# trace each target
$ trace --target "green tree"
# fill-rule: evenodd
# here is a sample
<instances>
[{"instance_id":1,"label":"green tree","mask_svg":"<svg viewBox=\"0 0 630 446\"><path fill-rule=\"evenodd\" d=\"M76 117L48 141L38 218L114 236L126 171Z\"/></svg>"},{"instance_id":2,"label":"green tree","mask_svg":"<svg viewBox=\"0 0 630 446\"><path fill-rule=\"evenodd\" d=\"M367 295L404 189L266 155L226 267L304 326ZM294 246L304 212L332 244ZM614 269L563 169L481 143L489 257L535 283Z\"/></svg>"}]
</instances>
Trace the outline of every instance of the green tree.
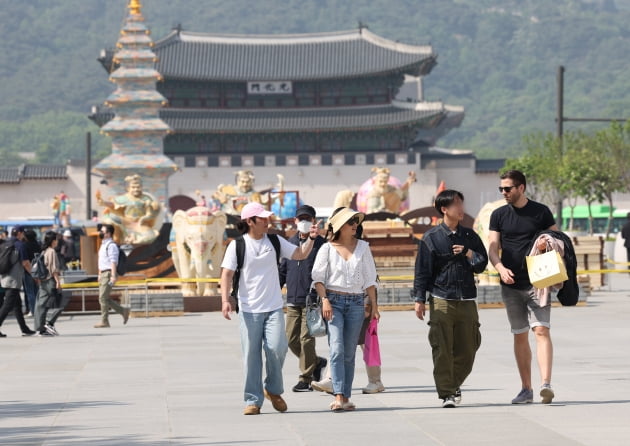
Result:
<instances>
[{"instance_id":1,"label":"green tree","mask_svg":"<svg viewBox=\"0 0 630 446\"><path fill-rule=\"evenodd\" d=\"M507 160L504 170L514 169L522 171L528 179L528 195L534 199L548 203L555 203L559 200L564 198L568 192L565 187L562 177L559 172L563 163L563 157L558 139L550 133L536 133L524 137L519 150L523 154L519 157Z\"/></svg>"},{"instance_id":2,"label":"green tree","mask_svg":"<svg viewBox=\"0 0 630 446\"><path fill-rule=\"evenodd\" d=\"M609 214L605 234L608 239L614 213L613 197L616 192L627 192L630 187L630 175L628 171L627 162L630 157L630 147L628 135L628 123L624 126L615 122L608 128L597 132L588 138L592 153L593 162L599 170L595 186L608 203L609 207Z\"/></svg>"}]
</instances>

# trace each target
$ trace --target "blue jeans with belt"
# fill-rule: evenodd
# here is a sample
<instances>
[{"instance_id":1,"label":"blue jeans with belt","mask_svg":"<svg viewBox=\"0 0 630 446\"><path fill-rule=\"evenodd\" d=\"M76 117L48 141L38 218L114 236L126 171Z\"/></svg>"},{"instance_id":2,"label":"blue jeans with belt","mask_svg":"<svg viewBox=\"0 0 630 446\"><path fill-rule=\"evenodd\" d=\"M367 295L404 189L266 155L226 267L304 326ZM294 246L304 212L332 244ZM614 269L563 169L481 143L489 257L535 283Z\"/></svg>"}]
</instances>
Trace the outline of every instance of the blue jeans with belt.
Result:
<instances>
[{"instance_id":1,"label":"blue jeans with belt","mask_svg":"<svg viewBox=\"0 0 630 446\"><path fill-rule=\"evenodd\" d=\"M283 310L281 309L272 312L250 313L243 311L239 312L241 340L245 379L244 400L246 407L251 405L262 407L264 400L264 389L271 394L280 395L284 392L282 370L288 348ZM265 362L266 376L264 380L264 388L262 378L263 364L262 353L263 349L265 353Z\"/></svg>"},{"instance_id":2,"label":"blue jeans with belt","mask_svg":"<svg viewBox=\"0 0 630 446\"><path fill-rule=\"evenodd\" d=\"M364 294L355 294L343 295L332 292L328 292L327 296L333 309L333 318L328 323L328 338L330 350L330 362L333 390L334 394L350 398L355 370L355 358L359 336L364 319Z\"/></svg>"}]
</instances>

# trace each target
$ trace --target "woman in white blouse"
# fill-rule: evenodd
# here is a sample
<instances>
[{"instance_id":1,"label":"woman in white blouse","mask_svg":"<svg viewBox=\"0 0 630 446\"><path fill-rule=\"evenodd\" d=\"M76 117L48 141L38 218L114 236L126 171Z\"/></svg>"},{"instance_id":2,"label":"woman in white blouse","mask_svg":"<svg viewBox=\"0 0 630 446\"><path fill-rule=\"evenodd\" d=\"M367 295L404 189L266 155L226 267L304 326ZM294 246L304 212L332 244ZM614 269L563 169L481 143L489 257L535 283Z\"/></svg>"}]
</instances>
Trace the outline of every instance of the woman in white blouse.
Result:
<instances>
[{"instance_id":1,"label":"woman in white blouse","mask_svg":"<svg viewBox=\"0 0 630 446\"><path fill-rule=\"evenodd\" d=\"M322 299L323 316L328 322L330 354L330 368L332 376L333 392L335 399L329 408L335 412L355 410L355 406L350 400L355 367L355 355L359 336L364 319L364 297L368 296L371 306L371 318L380 318L376 297L377 274L374 261L368 243L360 239L365 215L346 207L336 210L329 220L327 236L329 242L320 248L313 267L312 276L318 294Z\"/></svg>"}]
</instances>

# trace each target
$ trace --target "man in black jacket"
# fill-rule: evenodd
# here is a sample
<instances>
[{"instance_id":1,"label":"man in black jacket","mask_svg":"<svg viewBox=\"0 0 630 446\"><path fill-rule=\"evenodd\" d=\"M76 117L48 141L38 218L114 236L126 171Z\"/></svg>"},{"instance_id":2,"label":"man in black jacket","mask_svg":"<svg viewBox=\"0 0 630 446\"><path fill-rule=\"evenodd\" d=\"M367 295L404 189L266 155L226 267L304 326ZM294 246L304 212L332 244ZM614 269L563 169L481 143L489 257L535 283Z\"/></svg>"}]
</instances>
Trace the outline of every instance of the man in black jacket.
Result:
<instances>
[{"instance_id":1,"label":"man in black jacket","mask_svg":"<svg viewBox=\"0 0 630 446\"><path fill-rule=\"evenodd\" d=\"M415 311L418 318L424 320L428 294L430 304L429 341L432 348L434 367L433 374L439 398L443 400L442 407L451 408L461 403L461 386L472 370L475 356L481 342L480 327L476 301L477 293L474 274L484 272L488 262L487 252L480 238L472 229L459 225L464 216L463 193L453 190L445 190L438 195L435 201L435 208L443 217L443 223L427 231L420 242L416 262L413 294L415 302Z\"/></svg>"},{"instance_id":2,"label":"man in black jacket","mask_svg":"<svg viewBox=\"0 0 630 446\"><path fill-rule=\"evenodd\" d=\"M280 286L283 287L286 283L287 293L287 312L286 331L289 348L299 359L301 373L298 382L293 388L293 392L305 392L312 391L311 382L321 380L321 370L326 366L327 362L326 358L317 357L315 347L315 338L309 335L306 323L306 296L310 293L312 281L311 273L316 255L320 247L325 243L325 239L318 235L314 240L313 248L309 256L306 260L299 261L283 259L279 268ZM314 207L303 205L297 209L295 223L298 229L297 233L287 241L298 246L308 239L310 228L315 221L316 215Z\"/></svg>"}]
</instances>

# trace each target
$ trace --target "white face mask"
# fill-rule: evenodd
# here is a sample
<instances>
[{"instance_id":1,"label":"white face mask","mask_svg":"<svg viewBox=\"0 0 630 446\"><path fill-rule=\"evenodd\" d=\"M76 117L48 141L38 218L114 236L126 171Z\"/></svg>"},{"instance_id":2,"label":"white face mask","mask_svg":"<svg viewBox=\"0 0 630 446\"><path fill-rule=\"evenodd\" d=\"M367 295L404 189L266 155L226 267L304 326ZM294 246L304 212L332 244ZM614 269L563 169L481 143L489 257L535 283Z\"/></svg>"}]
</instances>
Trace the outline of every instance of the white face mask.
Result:
<instances>
[{"instance_id":1,"label":"white face mask","mask_svg":"<svg viewBox=\"0 0 630 446\"><path fill-rule=\"evenodd\" d=\"M305 220L297 222L297 227L298 231L304 234L308 234L312 225L313 224L309 221Z\"/></svg>"}]
</instances>

